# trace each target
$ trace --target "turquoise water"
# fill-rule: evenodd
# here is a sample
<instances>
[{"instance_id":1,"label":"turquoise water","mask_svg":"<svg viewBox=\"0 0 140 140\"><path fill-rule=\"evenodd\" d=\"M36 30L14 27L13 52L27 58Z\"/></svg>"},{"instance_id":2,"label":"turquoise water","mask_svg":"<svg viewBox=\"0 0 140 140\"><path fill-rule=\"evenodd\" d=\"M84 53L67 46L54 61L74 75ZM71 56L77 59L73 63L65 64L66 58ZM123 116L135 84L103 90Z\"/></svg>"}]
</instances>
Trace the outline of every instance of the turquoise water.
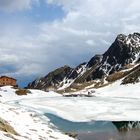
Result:
<instances>
[{"instance_id":1,"label":"turquoise water","mask_svg":"<svg viewBox=\"0 0 140 140\"><path fill-rule=\"evenodd\" d=\"M50 122L54 124L57 128L63 132L75 133L78 134L77 139L80 140L140 140L140 122L126 122L128 121L122 122L112 122L114 123L107 121L101 121L83 122L72 122L64 119L52 114L46 113L45 116L47 116L50 120ZM126 128L128 128L128 132L127 130ZM120 129L123 128L125 129Z\"/></svg>"},{"instance_id":2,"label":"turquoise water","mask_svg":"<svg viewBox=\"0 0 140 140\"><path fill-rule=\"evenodd\" d=\"M52 114L46 113L45 116L47 116L54 125L60 130L64 132L77 132L75 133L84 132L94 132L92 131L96 132L94 131L99 132L97 131L103 132L101 131L105 132L103 131L115 132L117 131L116 127L111 123L113 122L106 121L108 122L103 121L99 121L85 122L72 122L64 119Z\"/></svg>"}]
</instances>

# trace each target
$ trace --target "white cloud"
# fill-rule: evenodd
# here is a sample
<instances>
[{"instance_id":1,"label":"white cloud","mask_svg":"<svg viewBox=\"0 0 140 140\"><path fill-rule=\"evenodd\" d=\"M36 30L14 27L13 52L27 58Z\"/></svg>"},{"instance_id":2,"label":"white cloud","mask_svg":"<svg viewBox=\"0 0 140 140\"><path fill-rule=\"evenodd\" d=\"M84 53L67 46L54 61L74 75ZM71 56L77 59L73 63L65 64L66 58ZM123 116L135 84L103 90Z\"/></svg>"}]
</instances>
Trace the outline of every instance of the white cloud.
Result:
<instances>
[{"instance_id":1,"label":"white cloud","mask_svg":"<svg viewBox=\"0 0 140 140\"><path fill-rule=\"evenodd\" d=\"M48 0L47 2L51 4L61 5L63 9L67 14L62 20L56 21L51 24L45 23L40 25L41 30L40 32L41 38L46 46L46 50L52 50L52 55L48 57L56 66L59 63L75 64L78 62L86 60L89 58L96 53L103 53L111 44L114 40L118 33L122 33L127 34L132 33L136 31L139 32L140 23L139 22L139 15L140 9L133 6L131 5L137 5L136 7L140 7L140 2L137 0L134 1L130 0L124 0L120 1L116 0L111 1L109 0L85 0L87 1L81 0ZM123 20L129 17L129 20ZM92 47L87 47L88 45L92 45ZM75 59L75 63L74 62Z\"/></svg>"},{"instance_id":2,"label":"white cloud","mask_svg":"<svg viewBox=\"0 0 140 140\"><path fill-rule=\"evenodd\" d=\"M93 47L95 44L93 40L88 40L86 41L87 45L88 45Z\"/></svg>"},{"instance_id":3,"label":"white cloud","mask_svg":"<svg viewBox=\"0 0 140 140\"><path fill-rule=\"evenodd\" d=\"M0 0L0 10L2 10L10 12L14 11L23 10L31 8L31 7L33 3L39 1L37 0Z\"/></svg>"},{"instance_id":4,"label":"white cloud","mask_svg":"<svg viewBox=\"0 0 140 140\"><path fill-rule=\"evenodd\" d=\"M124 0L120 1L116 0L111 1L109 0L45 0L50 4L61 5L66 15L61 19L50 22L45 22L34 25L35 23L31 22L25 24L25 22L21 23L14 23L17 25L13 26L10 22L8 25L8 30L4 25L0 25L0 46L1 48L0 55L7 54L0 61L0 63L5 62L10 62L15 68L15 75L23 74L24 75L33 74L37 75L46 74L51 70L62 65L67 64L74 66L79 63L83 61L88 61L94 54L99 53L103 53L109 46L114 40L118 33L123 33L127 33L126 34L140 31L139 12L140 14L140 4L139 0ZM32 0L13 0L13 6L6 4L1 5L1 0L0 1L0 9L11 10L18 10L15 8L19 7L19 10L30 8L32 4ZM6 58L8 57L10 61Z\"/></svg>"}]
</instances>

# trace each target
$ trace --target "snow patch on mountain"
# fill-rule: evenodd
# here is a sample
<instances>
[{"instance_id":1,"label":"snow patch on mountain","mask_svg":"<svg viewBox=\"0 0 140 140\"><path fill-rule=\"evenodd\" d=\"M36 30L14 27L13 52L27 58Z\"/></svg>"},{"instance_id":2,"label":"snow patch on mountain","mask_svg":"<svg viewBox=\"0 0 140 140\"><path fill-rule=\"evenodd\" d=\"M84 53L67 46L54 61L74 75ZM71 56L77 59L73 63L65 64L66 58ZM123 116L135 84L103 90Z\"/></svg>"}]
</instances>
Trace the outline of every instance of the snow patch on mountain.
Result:
<instances>
[{"instance_id":1,"label":"snow patch on mountain","mask_svg":"<svg viewBox=\"0 0 140 140\"><path fill-rule=\"evenodd\" d=\"M138 33L134 33L132 34L127 35L121 34L119 34L115 40L106 52L102 55L96 55L90 59L91 60L86 63L84 63L79 65L75 68L71 68L67 66L62 67L50 73L46 76L31 83L28 87L31 88L36 88L40 89L45 90L47 91L51 86L51 90L54 89L55 91L58 90L63 90L69 87L74 84L82 84L86 82L88 82L99 79L101 80L107 77L112 74L121 70L126 66L129 65L135 65L140 62L140 34Z\"/></svg>"}]
</instances>

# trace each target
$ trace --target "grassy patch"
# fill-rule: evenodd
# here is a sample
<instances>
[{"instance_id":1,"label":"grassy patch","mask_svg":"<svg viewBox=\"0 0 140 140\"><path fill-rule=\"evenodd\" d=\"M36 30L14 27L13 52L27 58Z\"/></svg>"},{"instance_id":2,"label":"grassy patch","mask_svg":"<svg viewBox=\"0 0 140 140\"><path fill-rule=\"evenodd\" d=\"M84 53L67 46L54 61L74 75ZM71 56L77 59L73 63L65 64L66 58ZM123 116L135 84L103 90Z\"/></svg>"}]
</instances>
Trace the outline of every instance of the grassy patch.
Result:
<instances>
[{"instance_id":1,"label":"grassy patch","mask_svg":"<svg viewBox=\"0 0 140 140\"><path fill-rule=\"evenodd\" d=\"M121 72L116 72L108 76L106 79L108 82L113 82L122 78L127 75L127 72L123 72L119 71Z\"/></svg>"},{"instance_id":2,"label":"grassy patch","mask_svg":"<svg viewBox=\"0 0 140 140\"><path fill-rule=\"evenodd\" d=\"M92 81L90 82L78 83L74 83L71 85L69 85L71 86L63 90L59 90L56 92L60 93L64 93L67 92L65 93L70 92L76 92L81 90L88 86L89 86L95 83L96 82Z\"/></svg>"},{"instance_id":3,"label":"grassy patch","mask_svg":"<svg viewBox=\"0 0 140 140\"><path fill-rule=\"evenodd\" d=\"M122 84L136 83L139 82L140 72L140 66L137 67L137 68L132 71L131 72L130 74L123 79Z\"/></svg>"},{"instance_id":4,"label":"grassy patch","mask_svg":"<svg viewBox=\"0 0 140 140\"><path fill-rule=\"evenodd\" d=\"M17 89L15 93L18 95L27 95L28 93L32 93L27 89Z\"/></svg>"},{"instance_id":5,"label":"grassy patch","mask_svg":"<svg viewBox=\"0 0 140 140\"><path fill-rule=\"evenodd\" d=\"M0 131L2 131L10 133L15 135L19 135L14 129L13 127L8 124L9 123L0 118Z\"/></svg>"},{"instance_id":6,"label":"grassy patch","mask_svg":"<svg viewBox=\"0 0 140 140\"><path fill-rule=\"evenodd\" d=\"M131 78L132 80L132 77L136 77L134 78L138 77L138 75L140 71L140 65L138 65L138 66L130 70L123 72L124 71L119 71L112 74L107 77L106 80L109 82L113 82L122 78L126 76L127 77L129 77L129 80L127 78L127 80L124 80L124 85L125 83L125 81L131 81L130 82L131 84L132 82ZM132 65L128 65L123 68L123 69L132 68ZM134 71L135 74L131 75ZM134 80L135 82L135 79Z\"/></svg>"}]
</instances>

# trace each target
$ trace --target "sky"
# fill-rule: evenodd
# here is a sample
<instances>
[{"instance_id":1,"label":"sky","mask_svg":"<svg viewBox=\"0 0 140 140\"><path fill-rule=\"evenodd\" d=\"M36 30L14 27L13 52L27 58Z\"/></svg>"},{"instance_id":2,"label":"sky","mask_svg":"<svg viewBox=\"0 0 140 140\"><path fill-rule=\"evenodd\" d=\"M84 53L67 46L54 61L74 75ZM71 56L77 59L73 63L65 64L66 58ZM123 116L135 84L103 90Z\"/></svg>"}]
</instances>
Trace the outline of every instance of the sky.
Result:
<instances>
[{"instance_id":1,"label":"sky","mask_svg":"<svg viewBox=\"0 0 140 140\"><path fill-rule=\"evenodd\" d=\"M59 67L67 64L72 67L74 67L83 62L87 61L96 54L100 54L104 53L113 42L118 34L122 33L125 34L129 34L135 32L140 32L140 0L120 0L122 1L115 0L109 1L111 0L0 0L0 75L4 75L11 76L17 78L19 86L25 86L34 79L44 76L49 72Z\"/></svg>"}]
</instances>

